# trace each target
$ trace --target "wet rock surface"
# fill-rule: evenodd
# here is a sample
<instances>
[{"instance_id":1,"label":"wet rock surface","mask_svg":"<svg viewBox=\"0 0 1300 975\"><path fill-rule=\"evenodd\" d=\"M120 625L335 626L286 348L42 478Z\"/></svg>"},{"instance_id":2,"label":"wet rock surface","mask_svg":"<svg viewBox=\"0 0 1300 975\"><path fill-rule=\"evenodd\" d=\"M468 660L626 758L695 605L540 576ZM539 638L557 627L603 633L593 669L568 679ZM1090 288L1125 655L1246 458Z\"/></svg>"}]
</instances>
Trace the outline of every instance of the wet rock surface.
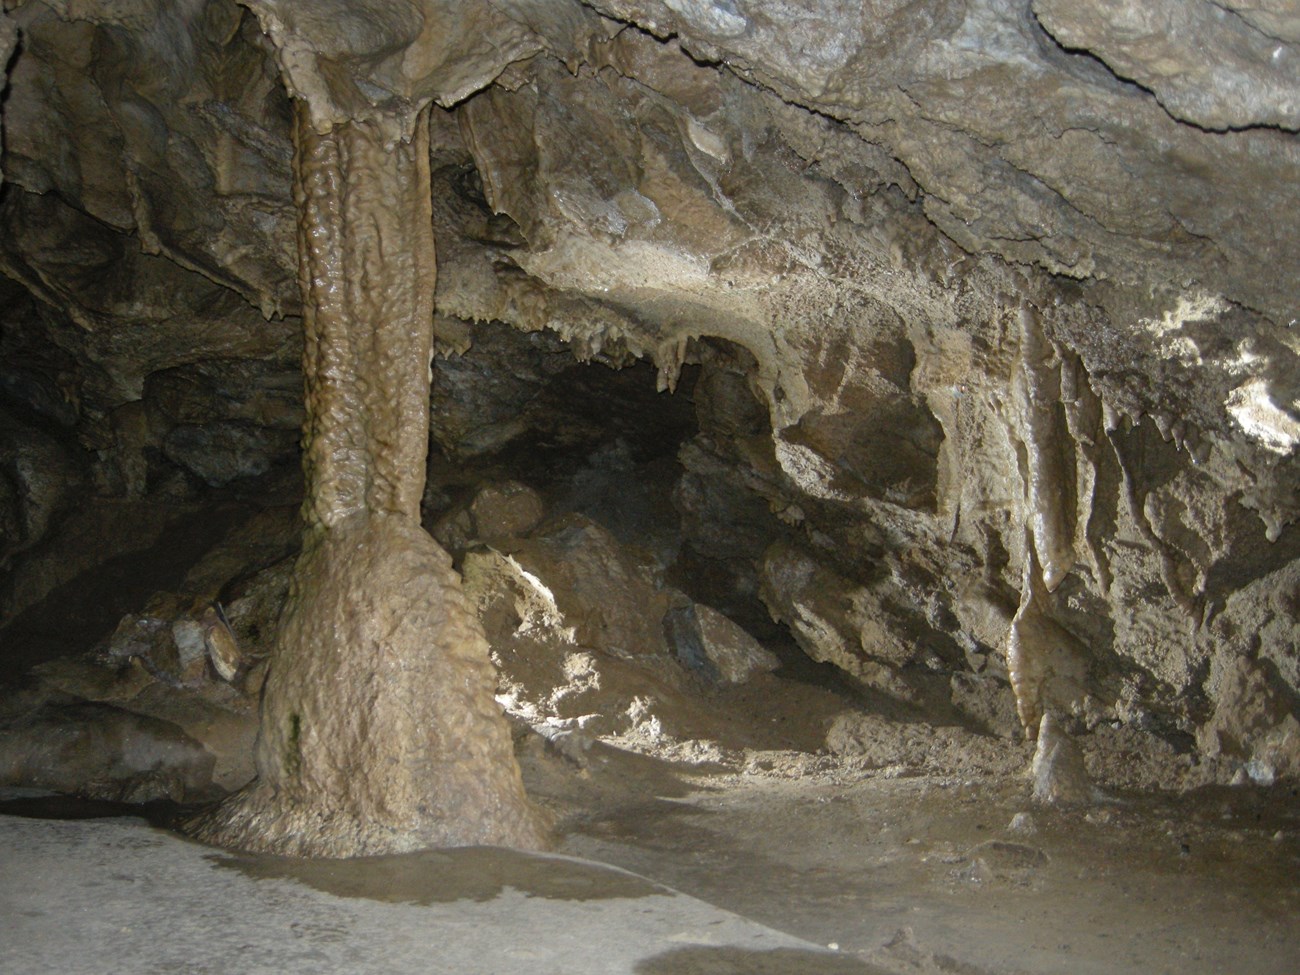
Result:
<instances>
[{"instance_id":1,"label":"wet rock surface","mask_svg":"<svg viewBox=\"0 0 1300 975\"><path fill-rule=\"evenodd\" d=\"M829 951L613 867L570 857L547 857L489 848L340 862L238 857L189 843L128 817L52 822L13 818L16 811L39 812L39 799L14 800L0 792L0 840L13 854L0 881L0 897L13 914L0 950L0 965L38 975L175 969L202 962L256 973L313 971L335 975L369 963L390 972L491 973L561 967L570 972L639 972L689 942L744 956L840 961ZM173 931L165 939L148 935L160 914L174 918ZM104 899L105 887L122 888L122 895Z\"/></svg>"}]
</instances>

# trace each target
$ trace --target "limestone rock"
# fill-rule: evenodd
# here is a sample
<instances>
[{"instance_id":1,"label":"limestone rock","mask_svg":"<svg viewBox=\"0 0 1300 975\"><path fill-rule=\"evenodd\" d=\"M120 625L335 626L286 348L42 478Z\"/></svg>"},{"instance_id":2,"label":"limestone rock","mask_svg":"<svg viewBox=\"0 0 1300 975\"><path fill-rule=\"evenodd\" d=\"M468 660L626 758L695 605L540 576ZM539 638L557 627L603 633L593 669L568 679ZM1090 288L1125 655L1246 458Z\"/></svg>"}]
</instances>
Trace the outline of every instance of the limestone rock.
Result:
<instances>
[{"instance_id":1,"label":"limestone rock","mask_svg":"<svg viewBox=\"0 0 1300 975\"><path fill-rule=\"evenodd\" d=\"M203 639L209 662L220 677L227 682L232 682L245 663L245 656L240 648L236 637L224 612L218 603L205 610L200 620L203 632Z\"/></svg>"},{"instance_id":2,"label":"limestone rock","mask_svg":"<svg viewBox=\"0 0 1300 975\"><path fill-rule=\"evenodd\" d=\"M695 605L695 613L700 643L705 656L717 670L721 680L728 683L743 683L755 675L776 670L780 665L779 659L728 617L707 606Z\"/></svg>"},{"instance_id":3,"label":"limestone rock","mask_svg":"<svg viewBox=\"0 0 1300 975\"><path fill-rule=\"evenodd\" d=\"M113 555L149 549L171 503L178 518L295 466L303 324L297 274L291 135L349 119L377 134L375 159L401 156L421 106L434 99L432 153L415 153L434 198L384 213L429 212L437 246L436 304L413 317L436 331L431 433L448 503L486 478L541 486L628 417L661 419L681 467L669 507L634 503L612 448L553 510L598 512L623 554L593 533L522 540L517 558L556 582L561 614L588 654L607 647L680 670L664 637L665 579L757 633L788 630L805 653L927 713L1003 728L1002 679L1013 676L1027 726L1051 709L1086 722L1092 746L1127 754L1148 740L1168 782L1193 775L1162 747L1195 730L1203 775L1288 778L1300 680L1293 596L1300 557L1300 360L1290 268L1300 255L1295 87L1300 20L1282 0L1130 4L943 0L931 3L701 3L619 0L378 5L360 20L345 4L215 0L158 15L147 2L13 3L0 21L0 53L19 24L23 45L7 64L0 239L0 557L0 607L6 620ZM265 647L272 595L241 616L221 589L268 567L260 554L172 594L201 601L164 612L171 679L182 675L172 624L220 597L240 641ZM387 416L394 369L382 369L334 419ZM457 551L486 536L467 505L445 537ZM434 288L431 239L370 266L424 254L413 280ZM539 528L483 509L503 539ZM135 520L105 512L135 504L154 513ZM356 297L393 296L368 278ZM585 379L594 369L621 377L612 386ZM288 94L307 103L297 131ZM1265 675L1232 677L1238 658ZM627 541L653 554L646 573ZM427 362L424 345L397 364Z\"/></svg>"},{"instance_id":4,"label":"limestone rock","mask_svg":"<svg viewBox=\"0 0 1300 975\"><path fill-rule=\"evenodd\" d=\"M51 436L12 419L0 411L0 496L0 566L6 566L16 554L38 542L50 528L54 520L69 503L72 495L81 485L83 475L75 455Z\"/></svg>"},{"instance_id":5,"label":"limestone rock","mask_svg":"<svg viewBox=\"0 0 1300 975\"><path fill-rule=\"evenodd\" d=\"M180 266L221 283L209 296L233 289L266 315L292 313L298 306L289 194L288 102L259 39L255 20L233 4L204 5L204 16L175 17L156 30L156 13L147 4L25 4L14 12L30 56L15 62L10 78L17 96L6 104L6 165L9 179L35 194L54 190L107 227L138 232L145 251L167 255ZM119 64L116 81L93 74L87 54L98 41L106 45L103 59ZM160 289L136 306L186 299L188 288ZM161 267L179 270L171 260L144 260Z\"/></svg>"},{"instance_id":6,"label":"limestone rock","mask_svg":"<svg viewBox=\"0 0 1300 975\"><path fill-rule=\"evenodd\" d=\"M950 690L953 706L960 712L979 726L1000 737L1012 738L1021 736L1022 731L1016 710L1015 698L1008 683L1002 678L988 673L976 674L957 672L950 679Z\"/></svg>"},{"instance_id":7,"label":"limestone rock","mask_svg":"<svg viewBox=\"0 0 1300 975\"><path fill-rule=\"evenodd\" d=\"M0 18L0 60L7 62L17 41L18 35L17 27L6 15Z\"/></svg>"},{"instance_id":8,"label":"limestone rock","mask_svg":"<svg viewBox=\"0 0 1300 975\"><path fill-rule=\"evenodd\" d=\"M542 519L545 513L543 501L536 492L516 480L482 485L466 504L456 505L441 515L430 531L450 552L461 553L476 542L496 542L527 535Z\"/></svg>"},{"instance_id":9,"label":"limestone rock","mask_svg":"<svg viewBox=\"0 0 1300 975\"><path fill-rule=\"evenodd\" d=\"M883 715L848 710L835 717L827 731L825 747L833 753L862 761L867 768L978 777L988 775L1007 774L1023 761L1023 747L975 734L961 728L893 720Z\"/></svg>"},{"instance_id":10,"label":"limestone rock","mask_svg":"<svg viewBox=\"0 0 1300 975\"><path fill-rule=\"evenodd\" d=\"M641 600L631 600L609 588L610 580L586 575L590 565L636 567L638 557L592 523L569 517L561 520L560 537L577 557L566 560L538 558L539 551L555 552L553 528L546 525L537 536L503 545L512 553L482 547L468 550L463 561L464 588L487 634L498 673L497 698L509 712L551 740L558 735L617 736L627 739L688 739L704 736L735 738L734 718L700 696L700 683L687 677L692 672L723 688L751 680L777 667L780 661L724 615L673 590L656 588L642 577ZM608 633L655 634L656 642L639 643L637 653L628 653L622 645L587 642ZM604 614L600 627L580 623L598 611ZM582 531L581 545L569 533L577 526ZM543 540L542 550L524 543Z\"/></svg>"},{"instance_id":11,"label":"limestone rock","mask_svg":"<svg viewBox=\"0 0 1300 975\"><path fill-rule=\"evenodd\" d=\"M274 430L233 422L220 422L202 426L192 425L179 425L172 428L161 445L164 455L214 487L223 485L240 478L250 478L267 473L276 461L294 456L294 448L298 440L296 432Z\"/></svg>"},{"instance_id":12,"label":"limestone rock","mask_svg":"<svg viewBox=\"0 0 1300 975\"><path fill-rule=\"evenodd\" d=\"M1294 131L1300 124L1300 66L1297 62L1300 46L1295 37L1289 41L1249 23L1231 4L1155 2L1137 6L1114 0L1082 5L1050 0L1035 0L1033 7L1038 20L1064 47L1092 52L1118 76L1151 91L1172 115L1207 129L1222 130L1255 126L1271 126ZM1204 57L1208 45L1216 51L1215 58Z\"/></svg>"},{"instance_id":13,"label":"limestone rock","mask_svg":"<svg viewBox=\"0 0 1300 975\"><path fill-rule=\"evenodd\" d=\"M788 625L804 652L814 659L834 663L870 687L907 699L913 696L905 681L898 676L897 669L917 656L918 648L906 638L906 625L879 590L855 585L805 552L786 546L774 546L763 558L763 597L774 617Z\"/></svg>"},{"instance_id":14,"label":"limestone rock","mask_svg":"<svg viewBox=\"0 0 1300 975\"><path fill-rule=\"evenodd\" d=\"M1300 724L1297 720L1294 701L1268 664L1244 658L1221 658L1217 659L1210 676L1216 702L1214 715L1198 732L1198 745L1208 757L1225 759L1244 766L1250 779L1260 784L1271 785L1276 778L1294 779L1300 776Z\"/></svg>"},{"instance_id":15,"label":"limestone rock","mask_svg":"<svg viewBox=\"0 0 1300 975\"><path fill-rule=\"evenodd\" d=\"M106 667L101 660L83 658L46 663L34 672L42 693L53 700L76 700L69 714L80 714L81 703L96 705L84 713L95 716L91 723L102 728L89 733L95 739L117 725L118 715L127 714L151 727L150 722L179 729L215 761L209 776L213 792L234 790L246 784L254 776L253 747L257 733L256 703L227 685L213 681L181 687L150 672L138 658L123 667ZM48 770L52 775L78 775L75 754L63 753L57 762L70 761L71 765L52 764Z\"/></svg>"},{"instance_id":16,"label":"limestone rock","mask_svg":"<svg viewBox=\"0 0 1300 975\"><path fill-rule=\"evenodd\" d=\"M543 502L536 492L521 483L512 481L486 487L478 492L471 503L470 511L475 523L476 537L489 541L509 537L525 536L541 521L545 511Z\"/></svg>"},{"instance_id":17,"label":"limestone rock","mask_svg":"<svg viewBox=\"0 0 1300 975\"><path fill-rule=\"evenodd\" d=\"M1037 733L1037 743L1032 762L1033 797L1040 802L1055 805L1079 805L1093 802L1097 794L1089 777L1082 750L1061 727L1059 720L1049 711L1041 719Z\"/></svg>"},{"instance_id":18,"label":"limestone rock","mask_svg":"<svg viewBox=\"0 0 1300 975\"><path fill-rule=\"evenodd\" d=\"M509 713L537 727L550 721L556 730L582 729L593 734L618 734L631 728L629 710L646 688L645 676L638 682L617 659L577 644L575 631L557 604L552 587L512 557L488 549L468 552L463 564L464 589L487 635L498 674L497 697Z\"/></svg>"},{"instance_id":19,"label":"limestone rock","mask_svg":"<svg viewBox=\"0 0 1300 975\"><path fill-rule=\"evenodd\" d=\"M136 802L165 798L180 802L209 799L213 792L214 756L174 724L104 705L83 704L66 707L48 707L0 730L0 782L79 794L94 798Z\"/></svg>"},{"instance_id":20,"label":"limestone rock","mask_svg":"<svg viewBox=\"0 0 1300 975\"><path fill-rule=\"evenodd\" d=\"M1031 813L1023 811L1016 813L1012 818L1006 828L1008 832L1030 835L1036 833L1038 829L1037 825Z\"/></svg>"},{"instance_id":21,"label":"limestone rock","mask_svg":"<svg viewBox=\"0 0 1300 975\"><path fill-rule=\"evenodd\" d=\"M668 657L668 650L660 623L668 605L668 597L657 585L652 560L620 545L614 536L595 522L580 515L569 515L549 525L545 532L504 544L503 550L524 569L544 581L567 625L573 627L577 644L613 655L631 658L646 656Z\"/></svg>"}]
</instances>

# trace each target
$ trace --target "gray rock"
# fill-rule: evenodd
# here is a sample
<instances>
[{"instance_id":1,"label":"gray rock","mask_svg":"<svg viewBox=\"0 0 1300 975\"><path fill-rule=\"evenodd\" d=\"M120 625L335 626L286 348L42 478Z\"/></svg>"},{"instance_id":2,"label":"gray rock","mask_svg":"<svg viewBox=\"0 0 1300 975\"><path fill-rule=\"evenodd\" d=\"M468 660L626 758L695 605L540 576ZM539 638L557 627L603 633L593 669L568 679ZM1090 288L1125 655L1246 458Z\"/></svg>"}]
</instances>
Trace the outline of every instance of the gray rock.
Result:
<instances>
[{"instance_id":1,"label":"gray rock","mask_svg":"<svg viewBox=\"0 0 1300 975\"><path fill-rule=\"evenodd\" d=\"M293 462L299 435L292 431L270 429L233 421L219 421L203 425L178 425L169 432L162 444L163 452L169 459L190 471L214 488L238 479L254 477L267 473L277 462Z\"/></svg>"},{"instance_id":2,"label":"gray rock","mask_svg":"<svg viewBox=\"0 0 1300 975\"><path fill-rule=\"evenodd\" d=\"M214 755L174 724L105 705L83 704L69 707L48 706L0 730L0 784L49 789L103 799L137 802L166 798L178 801L195 801L221 794L213 786Z\"/></svg>"},{"instance_id":3,"label":"gray rock","mask_svg":"<svg viewBox=\"0 0 1300 975\"><path fill-rule=\"evenodd\" d=\"M780 660L729 618L710 607L698 604L694 607L700 642L705 656L717 670L721 680L728 683L743 683L757 674L775 671L780 665Z\"/></svg>"}]
</instances>

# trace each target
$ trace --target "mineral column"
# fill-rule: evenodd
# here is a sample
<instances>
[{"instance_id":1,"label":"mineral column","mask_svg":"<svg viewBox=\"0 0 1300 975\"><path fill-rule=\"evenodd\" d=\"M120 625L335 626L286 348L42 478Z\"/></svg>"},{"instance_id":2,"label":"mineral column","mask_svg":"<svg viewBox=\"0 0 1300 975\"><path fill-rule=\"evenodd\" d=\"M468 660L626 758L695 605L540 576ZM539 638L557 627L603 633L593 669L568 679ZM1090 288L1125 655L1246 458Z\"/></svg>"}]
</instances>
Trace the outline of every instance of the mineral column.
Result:
<instances>
[{"instance_id":1,"label":"mineral column","mask_svg":"<svg viewBox=\"0 0 1300 975\"><path fill-rule=\"evenodd\" d=\"M507 725L494 699L494 677L485 636L464 597L449 557L421 527L419 517L428 437L435 256L431 219L427 112L419 115L411 139L389 144L379 124L354 120L317 133L302 102L295 101L295 200L298 211L299 275L304 304L306 394L304 539L264 693L255 782L194 823L200 838L249 850L312 856L356 856L449 845L494 844L529 848L544 845L544 832L524 793Z\"/></svg>"}]
</instances>

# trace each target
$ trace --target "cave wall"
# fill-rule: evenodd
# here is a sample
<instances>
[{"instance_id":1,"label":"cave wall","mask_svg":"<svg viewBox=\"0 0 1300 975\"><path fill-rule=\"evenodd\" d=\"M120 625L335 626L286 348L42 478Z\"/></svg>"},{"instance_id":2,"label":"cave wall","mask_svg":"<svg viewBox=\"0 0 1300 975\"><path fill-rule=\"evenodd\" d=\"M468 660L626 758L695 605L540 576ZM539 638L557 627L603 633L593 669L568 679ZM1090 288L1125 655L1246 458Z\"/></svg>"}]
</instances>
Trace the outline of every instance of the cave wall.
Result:
<instances>
[{"instance_id":1,"label":"cave wall","mask_svg":"<svg viewBox=\"0 0 1300 975\"><path fill-rule=\"evenodd\" d=\"M241 482L292 456L299 340L286 84L321 131L344 118L388 119L394 141L430 99L438 250L437 340L443 355L464 355L497 324L557 337L576 358L615 366L646 358L668 396L685 364L703 370L694 391L701 430L682 451L677 513L695 554L726 565L814 659L833 663L866 688L930 713L959 714L1005 736L1031 732L1044 709L1071 716L1079 730L1156 734L1199 756L1208 777L1300 775L1296 445L1300 440L1300 355L1292 274L1300 254L1296 63L1300 24L1283 4L1028 4L997 0L854 4L825 0L370 5L364 21L344 4L26 2L0 20L0 49L19 30L4 107L3 288L3 557L16 565L85 494L122 499ZM434 424L444 450L467 453L474 430Z\"/></svg>"}]
</instances>

